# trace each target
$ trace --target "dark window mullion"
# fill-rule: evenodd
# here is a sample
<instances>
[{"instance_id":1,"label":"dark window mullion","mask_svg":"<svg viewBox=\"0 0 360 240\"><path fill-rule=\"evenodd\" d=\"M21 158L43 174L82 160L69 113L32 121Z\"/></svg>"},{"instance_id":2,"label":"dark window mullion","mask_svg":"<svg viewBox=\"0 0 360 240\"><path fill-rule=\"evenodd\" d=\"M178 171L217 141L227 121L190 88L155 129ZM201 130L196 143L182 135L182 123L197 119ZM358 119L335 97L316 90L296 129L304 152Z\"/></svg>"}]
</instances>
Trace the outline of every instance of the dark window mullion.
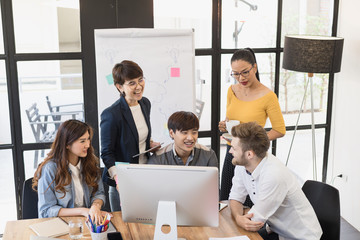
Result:
<instances>
[{"instance_id":1,"label":"dark window mullion","mask_svg":"<svg viewBox=\"0 0 360 240\"><path fill-rule=\"evenodd\" d=\"M278 0L277 17L277 25L276 42L276 46L275 65L275 76L274 91L275 93L278 97L279 99L280 73L281 69L280 64L280 55L282 50L281 48L281 44L282 16L282 4L283 4L282 0ZM277 146L277 139L273 140L271 145L272 147L272 154L276 156Z\"/></svg>"},{"instance_id":2,"label":"dark window mullion","mask_svg":"<svg viewBox=\"0 0 360 240\"><path fill-rule=\"evenodd\" d=\"M324 147L323 163L322 176L322 181L326 183L327 177L328 158L329 152L330 139L331 131L332 109L333 102L334 74L329 74L328 89L327 109L326 124L327 126L325 130ZM338 19L339 5L339 0L334 0L333 14L332 31L331 35L333 36L337 36Z\"/></svg>"},{"instance_id":3,"label":"dark window mullion","mask_svg":"<svg viewBox=\"0 0 360 240\"><path fill-rule=\"evenodd\" d=\"M218 123L220 120L220 116L221 82L221 29L222 7L222 0L212 0L213 7L212 24L212 47L213 51L212 58L212 84L211 91L212 89L211 100L211 128L212 132L211 143L211 147L215 152L219 159L220 155L220 134L218 128Z\"/></svg>"},{"instance_id":4,"label":"dark window mullion","mask_svg":"<svg viewBox=\"0 0 360 240\"><path fill-rule=\"evenodd\" d=\"M15 146L12 148L13 156L14 178L15 187L16 203L18 219L21 218L21 191L25 176L24 167L23 154L21 148L22 142L21 121L18 78L16 61L14 57L15 53L15 44L14 29L12 9L12 0L2 1L2 8L4 40L6 60L5 62L7 75L8 91L8 98L10 110L10 123L12 144Z\"/></svg>"},{"instance_id":5,"label":"dark window mullion","mask_svg":"<svg viewBox=\"0 0 360 240\"><path fill-rule=\"evenodd\" d=\"M15 54L14 57L15 61L37 61L56 60L80 60L83 58L83 54L79 52L69 52L67 53L27 53Z\"/></svg>"}]
</instances>

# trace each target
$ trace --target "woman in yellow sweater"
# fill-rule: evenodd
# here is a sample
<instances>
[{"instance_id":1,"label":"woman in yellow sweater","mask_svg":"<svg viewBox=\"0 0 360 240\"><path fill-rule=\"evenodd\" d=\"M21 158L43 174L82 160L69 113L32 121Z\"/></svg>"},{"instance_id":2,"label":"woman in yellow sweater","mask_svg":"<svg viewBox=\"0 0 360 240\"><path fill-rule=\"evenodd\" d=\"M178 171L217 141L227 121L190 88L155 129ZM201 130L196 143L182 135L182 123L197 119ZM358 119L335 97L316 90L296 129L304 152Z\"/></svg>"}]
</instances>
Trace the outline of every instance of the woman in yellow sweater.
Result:
<instances>
[{"instance_id":1,"label":"woman in yellow sweater","mask_svg":"<svg viewBox=\"0 0 360 240\"><path fill-rule=\"evenodd\" d=\"M264 127L268 116L272 126L271 130L266 133L271 141L272 140L282 137L286 131L284 121L276 94L260 82L257 63L254 52L249 48L236 50L231 59L231 75L237 82L237 83L229 87L227 95L226 120L219 122L219 130L222 132L227 132L225 122L229 120L238 120L243 123L255 121L260 125ZM220 200L227 200L232 186L232 178L234 174L234 167L231 162L233 156L229 153L230 145L228 144L222 172L221 187L221 191Z\"/></svg>"}]
</instances>

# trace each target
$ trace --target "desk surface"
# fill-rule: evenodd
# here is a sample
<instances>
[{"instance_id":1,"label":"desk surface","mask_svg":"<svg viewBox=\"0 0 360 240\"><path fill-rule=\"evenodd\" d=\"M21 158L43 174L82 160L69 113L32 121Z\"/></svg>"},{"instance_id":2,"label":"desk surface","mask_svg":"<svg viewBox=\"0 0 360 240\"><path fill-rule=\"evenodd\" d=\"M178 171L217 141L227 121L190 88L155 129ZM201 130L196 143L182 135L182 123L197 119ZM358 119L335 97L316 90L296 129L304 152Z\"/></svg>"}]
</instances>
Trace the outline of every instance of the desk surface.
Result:
<instances>
[{"instance_id":1,"label":"desk surface","mask_svg":"<svg viewBox=\"0 0 360 240\"><path fill-rule=\"evenodd\" d=\"M185 238L188 240L194 240L209 239L209 237L231 237L243 235L247 235L252 240L263 240L257 232L250 232L238 227L231 217L231 213L229 207L227 207L221 211L219 215L219 227L178 227L178 238ZM153 239L155 226L153 225L134 223L125 223L122 219L121 212L114 212L113 217L111 221L116 228L121 233L124 240L140 240ZM36 234L28 226L32 224L48 220L49 219L31 219L27 220L11 221L7 222L3 238L3 240L29 240L30 236ZM84 235L82 239L91 239L90 234L88 229L84 226ZM68 235L64 235L57 238L61 239L70 239ZM75 217L63 217L63 219L67 222ZM85 222L85 217L76 217L84 220Z\"/></svg>"}]
</instances>

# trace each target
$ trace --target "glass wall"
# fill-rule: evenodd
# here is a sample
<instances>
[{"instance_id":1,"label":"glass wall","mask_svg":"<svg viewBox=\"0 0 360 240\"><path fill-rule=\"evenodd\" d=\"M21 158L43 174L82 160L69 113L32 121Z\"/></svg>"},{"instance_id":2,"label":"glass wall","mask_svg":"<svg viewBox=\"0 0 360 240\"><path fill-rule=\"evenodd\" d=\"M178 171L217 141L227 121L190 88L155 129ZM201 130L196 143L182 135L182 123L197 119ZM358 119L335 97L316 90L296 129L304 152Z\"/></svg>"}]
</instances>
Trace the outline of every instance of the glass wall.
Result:
<instances>
[{"instance_id":1,"label":"glass wall","mask_svg":"<svg viewBox=\"0 0 360 240\"><path fill-rule=\"evenodd\" d=\"M12 0L13 6L14 25L15 35L16 51L19 53L32 53L37 52L41 53L50 52L79 52L81 48L80 43L80 26L79 1L74 0L60 1L38 0L33 1L23 0Z\"/></svg>"},{"instance_id":2,"label":"glass wall","mask_svg":"<svg viewBox=\"0 0 360 240\"><path fill-rule=\"evenodd\" d=\"M9 111L7 83L6 80L5 62L4 60L0 60L0 102L3 104L0 104L0 113L1 111L0 120L0 144L10 144L11 142L10 121Z\"/></svg>"},{"instance_id":3,"label":"glass wall","mask_svg":"<svg viewBox=\"0 0 360 240\"><path fill-rule=\"evenodd\" d=\"M193 29L195 34L195 48L210 48L212 43L211 44L212 34L212 0L184 0L180 1L174 0L154 0L154 28L179 29Z\"/></svg>"},{"instance_id":4,"label":"glass wall","mask_svg":"<svg viewBox=\"0 0 360 240\"><path fill-rule=\"evenodd\" d=\"M211 74L212 70L211 65L211 56L196 56L195 59L195 79L196 99L200 101L203 105L202 112L200 118L200 131L206 131L211 130L211 120L212 108L211 104L212 86L211 82L212 78Z\"/></svg>"},{"instance_id":5,"label":"glass wall","mask_svg":"<svg viewBox=\"0 0 360 240\"><path fill-rule=\"evenodd\" d=\"M0 4L0 54L4 54L4 44L3 35L4 37L3 32L2 17L1 13L2 13L1 9L2 7Z\"/></svg>"},{"instance_id":6,"label":"glass wall","mask_svg":"<svg viewBox=\"0 0 360 240\"><path fill-rule=\"evenodd\" d=\"M16 197L15 190L14 177L13 160L13 156L11 150L0 150L1 167L0 170L0 183L2 187L0 189L0 209L1 213L0 224L0 231L1 235L4 231L5 227L7 221L16 220L17 218Z\"/></svg>"},{"instance_id":7,"label":"glass wall","mask_svg":"<svg viewBox=\"0 0 360 240\"><path fill-rule=\"evenodd\" d=\"M252 1L235 0L231 1L222 1L222 19L221 34L222 48L232 49L249 47L254 48L268 48L277 46L276 45L277 13L278 1L274 0L260 1L262 0Z\"/></svg>"},{"instance_id":8,"label":"glass wall","mask_svg":"<svg viewBox=\"0 0 360 240\"><path fill-rule=\"evenodd\" d=\"M230 60L232 55L228 49L232 52L239 48L250 47L255 50L261 82L271 90L276 91L283 114L286 126L292 129L295 125L304 94L308 74L289 71L282 69L282 48L284 35L291 34L331 35L334 0L317 0L313 1L307 0L282 1L282 12L278 12L279 7L277 0L263 1L259 0L251 1L236 0L232 1L221 1L221 43L220 56L210 54L214 50L208 47L215 43L210 42L211 37L210 28L208 32L204 33L204 28L200 28L197 19L201 18L202 26L208 21L207 26L211 26L211 20L206 14L211 12L206 1L198 1L190 3L184 2L154 0L154 12L155 28L166 27L177 28L190 27L195 29L195 35L196 49L209 48L209 56L196 56L196 88L197 98L202 98L205 103L205 109L201 117L201 131L210 130L211 124L210 120L213 113L209 107L212 93L211 85L206 86L208 79L216 77L211 75L211 69L207 67L220 57L220 68L216 70L221 73L220 96L220 120L225 119L226 111L226 98L229 87L236 83L230 76L231 67ZM326 119L328 108L327 103L329 74L314 74L315 123L324 125L316 131L316 146L319 166L318 171L320 178L323 159L325 135ZM307 166L312 166L311 147L301 148L305 155L298 155L296 151L303 141L311 144L311 130L298 130L294 142L296 146L290 156L289 163L294 164L301 162ZM283 160L288 154L293 131L288 131L285 137L279 140L275 150L277 154ZM307 90L304 107L300 118L299 125L306 125L305 129L310 128L311 121L310 114L310 90ZM292 168L301 178L306 179L312 178L312 174L296 166ZM220 141L220 162L225 154L226 147L225 142ZM204 13L200 14L192 9L205 9ZM207 66L198 60L206 58ZM268 120L265 128L271 128L271 124ZM279 15L283 22L278 22ZM210 131L218 131L216 128ZM311 156L304 159L303 156ZM276 38L281 35L281 39ZM168 14L167 18L163 17Z\"/></svg>"},{"instance_id":9,"label":"glass wall","mask_svg":"<svg viewBox=\"0 0 360 240\"><path fill-rule=\"evenodd\" d=\"M34 61L18 62L18 69L19 89L22 121L23 137L23 143L36 142L51 142L60 123L68 119L73 119L84 120L83 101L82 72L80 60L64 60L60 61ZM49 138L46 134L52 134Z\"/></svg>"},{"instance_id":10,"label":"glass wall","mask_svg":"<svg viewBox=\"0 0 360 240\"><path fill-rule=\"evenodd\" d=\"M58 126L67 119L74 118L84 121L82 62L80 54L81 49L80 40L80 21L79 0L54 1L44 0L27 1L23 0L11 0L12 5L0 3L0 7L5 9L7 16L13 16L13 23L0 14L0 112L0 157L2 164L0 182L3 186L0 198L0 210L3 216L0 221L0 237L4 230L6 221L15 220L20 216L16 205L21 195L22 180L32 177L38 164L43 160L50 149L43 149L45 142L52 142ZM6 28L2 28L4 21ZM77 53L79 58L74 57Z\"/></svg>"},{"instance_id":11,"label":"glass wall","mask_svg":"<svg viewBox=\"0 0 360 240\"><path fill-rule=\"evenodd\" d=\"M44 132L55 132L60 123L66 119L73 118L84 120L83 97L94 93L84 92L83 76L91 70L82 68L85 54L81 53L81 38L79 0L52 1L46 0L12 0L12 6L0 3L0 8L6 7L5 12L14 11L9 16L13 16L13 24L0 14L0 111L0 151L3 173L0 178L0 182L7 186L0 198L0 210L5 213L0 224L0 234L3 233L5 222L17 218L16 198L20 184L18 179L25 179L32 176L36 167L44 158L49 150L44 143L52 140L44 138ZM231 68L230 57L237 48L250 47L255 50L262 84L277 93L287 128L293 130L298 115L301 102L305 92L306 74L283 70L281 64L283 40L286 34L302 34L331 35L333 20L334 0L294 0L290 1L262 0L245 1L241 0L222 1L204 0L193 1L153 0L154 28L187 29L194 28L196 55L195 60L196 96L204 105L200 120L200 135L199 142L207 146L215 145L221 149L217 154L220 162L220 172L225 153L226 142L220 140L216 122L211 121L216 118L224 120L226 112L226 97L229 87L236 82L229 77ZM310 103L309 90L306 95L305 106L300 119L301 130L297 131L288 165L302 180L312 179L311 121L309 115ZM314 74L315 121L318 125L316 131L317 178L322 174L323 155L329 150L324 148L329 138L326 133L330 127L326 118L331 108L327 102L329 91L329 74ZM278 140L276 145L276 154L285 164L294 132L289 130L284 137ZM42 117L40 124L31 122L27 112L35 108ZM97 111L92 118L86 121L97 122ZM41 126L39 135L31 126ZM267 123L266 127L271 127L271 123ZM89 112L94 112L90 106Z\"/></svg>"}]
</instances>

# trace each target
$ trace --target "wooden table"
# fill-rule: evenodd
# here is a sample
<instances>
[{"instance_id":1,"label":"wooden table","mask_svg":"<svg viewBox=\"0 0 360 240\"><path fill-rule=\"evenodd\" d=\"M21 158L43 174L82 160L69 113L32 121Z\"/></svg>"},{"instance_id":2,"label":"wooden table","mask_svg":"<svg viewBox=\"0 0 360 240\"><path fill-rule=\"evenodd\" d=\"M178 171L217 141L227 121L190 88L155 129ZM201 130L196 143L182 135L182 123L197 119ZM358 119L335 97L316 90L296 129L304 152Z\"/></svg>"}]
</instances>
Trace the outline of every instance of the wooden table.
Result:
<instances>
[{"instance_id":1,"label":"wooden table","mask_svg":"<svg viewBox=\"0 0 360 240\"><path fill-rule=\"evenodd\" d=\"M230 209L231 208L227 207L219 212L219 227L178 227L177 229L179 238L184 238L187 240L207 240L211 237L231 237L243 235L247 235L250 240L262 240L261 236L256 232L250 232L238 227L232 218ZM153 225L134 223L127 223L133 240L153 240L155 228L155 226Z\"/></svg>"},{"instance_id":2,"label":"wooden table","mask_svg":"<svg viewBox=\"0 0 360 240\"><path fill-rule=\"evenodd\" d=\"M238 227L231 216L231 213L229 207L227 207L220 212L219 217L219 227L178 227L178 238L185 238L188 240L207 240L211 237L231 237L243 235L247 235L252 240L263 240L257 232L250 232ZM116 229L121 233L124 240L153 240L155 226L153 225L136 223L125 223L122 219L121 212L114 212L111 220ZM31 219L25 220L11 221L7 222L3 238L3 240L29 240L30 236L36 234L28 226L32 224L48 220L49 219ZM84 228L84 235L82 239L91 239L89 231L86 226ZM62 217L67 223L70 219L79 218L85 221L85 217ZM57 238L61 239L70 239L68 235L64 235Z\"/></svg>"}]
</instances>

